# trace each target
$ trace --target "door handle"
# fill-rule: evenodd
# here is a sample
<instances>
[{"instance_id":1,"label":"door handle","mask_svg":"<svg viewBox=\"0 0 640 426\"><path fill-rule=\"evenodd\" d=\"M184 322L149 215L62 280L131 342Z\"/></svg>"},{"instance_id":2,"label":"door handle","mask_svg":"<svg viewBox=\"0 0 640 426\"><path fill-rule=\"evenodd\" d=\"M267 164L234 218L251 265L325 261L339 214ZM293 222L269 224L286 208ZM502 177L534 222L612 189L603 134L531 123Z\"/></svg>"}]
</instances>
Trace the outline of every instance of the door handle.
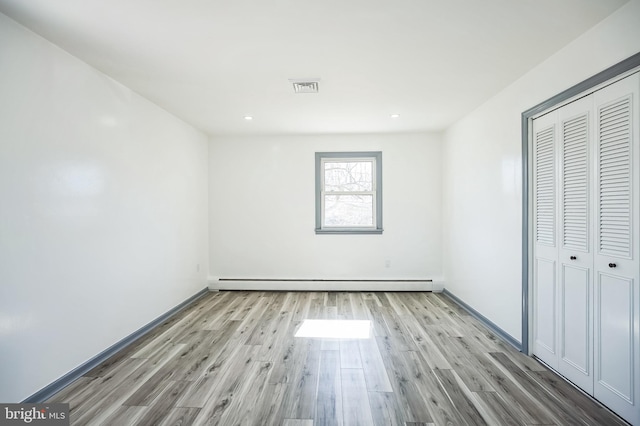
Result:
<instances>
[{"instance_id":1,"label":"door handle","mask_svg":"<svg viewBox=\"0 0 640 426\"><path fill-rule=\"evenodd\" d=\"M575 260L578 258L575 256L570 256L570 260Z\"/></svg>"},{"instance_id":2,"label":"door handle","mask_svg":"<svg viewBox=\"0 0 640 426\"><path fill-rule=\"evenodd\" d=\"M610 263L607 265L611 268L616 268L617 265L614 263Z\"/></svg>"}]
</instances>

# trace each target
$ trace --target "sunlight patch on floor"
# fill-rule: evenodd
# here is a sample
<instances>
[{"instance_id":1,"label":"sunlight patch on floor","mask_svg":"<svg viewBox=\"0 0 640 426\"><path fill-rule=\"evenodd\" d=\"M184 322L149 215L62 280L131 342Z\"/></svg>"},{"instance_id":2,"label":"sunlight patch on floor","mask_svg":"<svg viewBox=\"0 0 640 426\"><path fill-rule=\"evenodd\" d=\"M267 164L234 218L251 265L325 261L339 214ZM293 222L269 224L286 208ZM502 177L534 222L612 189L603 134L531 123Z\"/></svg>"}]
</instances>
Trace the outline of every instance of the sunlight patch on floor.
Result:
<instances>
[{"instance_id":1,"label":"sunlight patch on floor","mask_svg":"<svg viewBox=\"0 0 640 426\"><path fill-rule=\"evenodd\" d=\"M305 319L294 337L325 338L348 339L367 339L371 337L371 322L368 320L319 320Z\"/></svg>"}]
</instances>

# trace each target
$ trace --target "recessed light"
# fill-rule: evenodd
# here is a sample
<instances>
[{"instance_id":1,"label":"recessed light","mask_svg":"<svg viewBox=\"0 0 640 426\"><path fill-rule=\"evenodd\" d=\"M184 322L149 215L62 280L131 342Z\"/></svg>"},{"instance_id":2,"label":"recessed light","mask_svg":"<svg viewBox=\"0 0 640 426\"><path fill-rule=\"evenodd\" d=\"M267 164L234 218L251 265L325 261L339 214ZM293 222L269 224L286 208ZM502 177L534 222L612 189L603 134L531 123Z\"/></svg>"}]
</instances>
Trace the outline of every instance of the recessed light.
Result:
<instances>
[{"instance_id":1,"label":"recessed light","mask_svg":"<svg viewBox=\"0 0 640 426\"><path fill-rule=\"evenodd\" d=\"M398 114L391 114L390 117L393 118L398 118L401 116Z\"/></svg>"},{"instance_id":2,"label":"recessed light","mask_svg":"<svg viewBox=\"0 0 640 426\"><path fill-rule=\"evenodd\" d=\"M246 121L250 121L254 118L251 116L244 116L244 118Z\"/></svg>"}]
</instances>

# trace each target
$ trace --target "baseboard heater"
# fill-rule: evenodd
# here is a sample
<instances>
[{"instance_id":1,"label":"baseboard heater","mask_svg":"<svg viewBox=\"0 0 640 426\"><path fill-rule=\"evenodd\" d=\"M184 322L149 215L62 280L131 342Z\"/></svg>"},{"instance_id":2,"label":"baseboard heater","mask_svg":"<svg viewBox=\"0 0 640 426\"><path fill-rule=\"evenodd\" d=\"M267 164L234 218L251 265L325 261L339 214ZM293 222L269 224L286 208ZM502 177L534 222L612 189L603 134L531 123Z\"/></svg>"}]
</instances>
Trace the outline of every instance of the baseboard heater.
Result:
<instances>
[{"instance_id":1,"label":"baseboard heater","mask_svg":"<svg viewBox=\"0 0 640 426\"><path fill-rule=\"evenodd\" d=\"M347 280L335 279L303 279L247 278L219 278L210 280L210 289L215 290L250 290L273 291L434 291L434 284L432 279L351 279Z\"/></svg>"}]
</instances>

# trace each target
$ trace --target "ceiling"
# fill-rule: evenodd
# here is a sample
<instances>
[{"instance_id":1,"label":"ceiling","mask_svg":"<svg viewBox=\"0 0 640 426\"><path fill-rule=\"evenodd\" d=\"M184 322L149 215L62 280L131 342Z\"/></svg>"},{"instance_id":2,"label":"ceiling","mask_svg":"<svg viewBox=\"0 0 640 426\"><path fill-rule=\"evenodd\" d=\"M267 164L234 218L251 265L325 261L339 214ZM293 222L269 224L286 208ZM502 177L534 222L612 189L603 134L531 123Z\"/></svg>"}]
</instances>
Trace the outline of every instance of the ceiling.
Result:
<instances>
[{"instance_id":1,"label":"ceiling","mask_svg":"<svg viewBox=\"0 0 640 426\"><path fill-rule=\"evenodd\" d=\"M208 134L281 134L419 132L443 130L628 1L619 0L199 0L0 0L0 11ZM293 78L320 78L318 94L295 94L289 79Z\"/></svg>"}]
</instances>

